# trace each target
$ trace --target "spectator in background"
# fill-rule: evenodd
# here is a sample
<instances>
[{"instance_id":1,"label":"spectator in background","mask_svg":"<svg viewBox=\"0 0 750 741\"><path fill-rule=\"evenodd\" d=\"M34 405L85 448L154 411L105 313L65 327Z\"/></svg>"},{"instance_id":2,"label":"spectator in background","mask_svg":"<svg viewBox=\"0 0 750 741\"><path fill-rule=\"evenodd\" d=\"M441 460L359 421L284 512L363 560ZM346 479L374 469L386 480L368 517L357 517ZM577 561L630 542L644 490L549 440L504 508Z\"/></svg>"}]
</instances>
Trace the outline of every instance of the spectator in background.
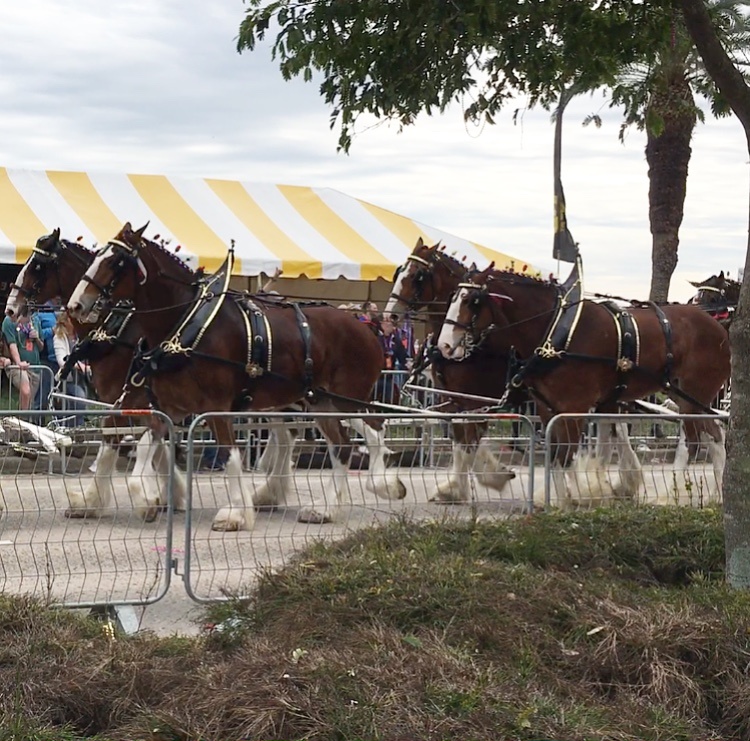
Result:
<instances>
[{"instance_id":1,"label":"spectator in background","mask_svg":"<svg viewBox=\"0 0 750 741\"><path fill-rule=\"evenodd\" d=\"M55 308L60 308L60 297L58 296L46 302L41 310L36 314L41 328L41 336L44 344L40 354L41 365L49 368L50 372L41 371L39 388L34 401L34 409L47 409L54 379L59 369L54 344L54 333L56 322Z\"/></svg>"},{"instance_id":2,"label":"spectator in background","mask_svg":"<svg viewBox=\"0 0 750 741\"><path fill-rule=\"evenodd\" d=\"M380 316L380 311L376 303L371 301L368 301L363 304L363 317L366 317L366 320L372 321Z\"/></svg>"},{"instance_id":3,"label":"spectator in background","mask_svg":"<svg viewBox=\"0 0 750 741\"><path fill-rule=\"evenodd\" d=\"M66 311L61 311L57 315L54 331L53 344L55 361L58 368L62 367L71 353L77 342L77 338L74 326ZM87 398L86 388L87 378L90 373L88 364L81 361L76 364L65 382L64 393L81 399ZM72 403L66 401L63 406L64 409L73 409L79 411L85 408L86 404ZM85 422L83 415L77 415L74 422L78 426L82 426Z\"/></svg>"},{"instance_id":4,"label":"spectator in background","mask_svg":"<svg viewBox=\"0 0 750 741\"><path fill-rule=\"evenodd\" d=\"M384 354L384 369L387 373L382 373L376 387L376 400L391 404L397 403L399 396L399 387L398 378L399 374L393 371L406 371L409 367L409 359L402 332L390 318L382 318L379 322L380 331L379 336Z\"/></svg>"},{"instance_id":5,"label":"spectator in background","mask_svg":"<svg viewBox=\"0 0 750 741\"><path fill-rule=\"evenodd\" d=\"M30 409L39 387L40 376L29 367L40 365L40 352L44 345L41 335L41 329L38 318L29 316L26 309L17 318L5 317L2 324L2 334L7 346L12 367L6 369L11 382L19 390L19 409L24 410Z\"/></svg>"}]
</instances>

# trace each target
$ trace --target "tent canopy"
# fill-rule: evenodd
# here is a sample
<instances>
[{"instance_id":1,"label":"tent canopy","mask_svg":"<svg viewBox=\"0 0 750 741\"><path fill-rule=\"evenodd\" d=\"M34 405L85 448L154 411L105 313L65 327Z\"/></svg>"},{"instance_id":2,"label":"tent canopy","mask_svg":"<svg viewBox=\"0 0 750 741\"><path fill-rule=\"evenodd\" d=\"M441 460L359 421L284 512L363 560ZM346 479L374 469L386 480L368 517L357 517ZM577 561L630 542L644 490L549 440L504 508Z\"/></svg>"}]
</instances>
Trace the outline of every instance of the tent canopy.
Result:
<instances>
[{"instance_id":1,"label":"tent canopy","mask_svg":"<svg viewBox=\"0 0 750 741\"><path fill-rule=\"evenodd\" d=\"M285 277L366 280L392 277L395 266L402 263L420 236L429 244L441 242L448 252L484 268L493 259L498 268L523 269L523 261L436 229L332 189L156 175L21 170L0 168L0 263L24 263L38 238L58 227L66 239L81 239L84 244L105 243L129 220L136 229L149 221L146 237L165 239L191 266L214 270L223 262L231 242L235 242L235 275L253 276L281 269ZM533 274L539 272L529 265L527 271Z\"/></svg>"}]
</instances>

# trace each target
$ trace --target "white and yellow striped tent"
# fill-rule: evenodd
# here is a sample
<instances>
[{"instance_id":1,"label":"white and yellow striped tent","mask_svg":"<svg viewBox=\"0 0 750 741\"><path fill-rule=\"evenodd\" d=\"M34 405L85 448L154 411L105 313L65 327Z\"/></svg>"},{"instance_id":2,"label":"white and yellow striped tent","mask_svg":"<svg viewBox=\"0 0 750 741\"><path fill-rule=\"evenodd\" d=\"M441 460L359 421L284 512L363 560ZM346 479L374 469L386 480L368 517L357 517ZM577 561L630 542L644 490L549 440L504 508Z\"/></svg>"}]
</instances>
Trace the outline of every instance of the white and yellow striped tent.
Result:
<instances>
[{"instance_id":1,"label":"white and yellow striped tent","mask_svg":"<svg viewBox=\"0 0 750 741\"><path fill-rule=\"evenodd\" d=\"M137 227L150 222L146 235L169 240L170 248L180 247L180 253L191 265L213 270L224 260L231 241L235 241L235 276L269 275L280 268L286 278L334 279L342 277L363 282L392 277L395 266L402 263L420 235L430 244L441 241L449 252L483 267L493 259L498 267L522 267L519 260L331 189L155 175L20 170L0 168L0 263L24 263L38 237L58 227L65 239L81 238L84 244L104 243L118 232L125 220Z\"/></svg>"}]
</instances>

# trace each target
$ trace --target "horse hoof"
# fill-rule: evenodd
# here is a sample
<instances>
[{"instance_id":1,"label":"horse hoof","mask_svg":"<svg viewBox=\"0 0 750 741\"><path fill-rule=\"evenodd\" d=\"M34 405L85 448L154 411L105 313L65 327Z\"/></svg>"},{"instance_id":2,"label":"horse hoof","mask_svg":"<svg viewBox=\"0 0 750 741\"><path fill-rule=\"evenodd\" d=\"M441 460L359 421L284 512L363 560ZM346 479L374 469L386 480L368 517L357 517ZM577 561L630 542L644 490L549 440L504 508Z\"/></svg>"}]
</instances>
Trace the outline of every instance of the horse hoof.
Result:
<instances>
[{"instance_id":1,"label":"horse hoof","mask_svg":"<svg viewBox=\"0 0 750 741\"><path fill-rule=\"evenodd\" d=\"M407 490L405 484L399 479L396 480L397 490L397 494L395 499L400 500L404 499L407 494Z\"/></svg>"},{"instance_id":2,"label":"horse hoof","mask_svg":"<svg viewBox=\"0 0 750 741\"><path fill-rule=\"evenodd\" d=\"M464 504L467 500L465 496L455 491L443 491L439 490L427 501L431 503L448 505L455 504Z\"/></svg>"},{"instance_id":3,"label":"horse hoof","mask_svg":"<svg viewBox=\"0 0 750 741\"><path fill-rule=\"evenodd\" d=\"M147 508L143 513L143 518L144 522L150 523L155 521L157 517L159 512L164 511L164 508L159 506L153 506Z\"/></svg>"},{"instance_id":4,"label":"horse hoof","mask_svg":"<svg viewBox=\"0 0 750 741\"><path fill-rule=\"evenodd\" d=\"M313 524L325 524L331 522L332 520L331 516L326 513L322 513L310 508L304 508L299 511L297 518L298 522Z\"/></svg>"},{"instance_id":5,"label":"horse hoof","mask_svg":"<svg viewBox=\"0 0 750 741\"><path fill-rule=\"evenodd\" d=\"M264 503L266 504L255 504L254 508L256 512L275 513L280 509L280 506L277 504Z\"/></svg>"},{"instance_id":6,"label":"horse hoof","mask_svg":"<svg viewBox=\"0 0 750 741\"><path fill-rule=\"evenodd\" d=\"M96 517L97 515L96 510L85 509L69 508L64 511L64 517L71 519L85 519L89 517Z\"/></svg>"},{"instance_id":7,"label":"horse hoof","mask_svg":"<svg viewBox=\"0 0 750 741\"><path fill-rule=\"evenodd\" d=\"M218 522L214 521L212 524L212 530L220 532L236 532L241 530L242 528L240 524L231 520L223 520Z\"/></svg>"}]
</instances>

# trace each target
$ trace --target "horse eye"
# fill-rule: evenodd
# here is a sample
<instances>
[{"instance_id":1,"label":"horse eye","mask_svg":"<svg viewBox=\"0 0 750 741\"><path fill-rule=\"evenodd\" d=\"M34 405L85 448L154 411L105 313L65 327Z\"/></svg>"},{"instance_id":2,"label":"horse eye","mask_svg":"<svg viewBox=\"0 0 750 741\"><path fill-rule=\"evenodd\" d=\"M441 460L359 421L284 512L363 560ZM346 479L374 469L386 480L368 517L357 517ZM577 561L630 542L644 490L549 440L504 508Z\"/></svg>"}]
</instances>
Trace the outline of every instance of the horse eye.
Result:
<instances>
[{"instance_id":1,"label":"horse eye","mask_svg":"<svg viewBox=\"0 0 750 741\"><path fill-rule=\"evenodd\" d=\"M470 305L475 308L478 308L480 304L480 300L479 296L473 296L470 302Z\"/></svg>"}]
</instances>

